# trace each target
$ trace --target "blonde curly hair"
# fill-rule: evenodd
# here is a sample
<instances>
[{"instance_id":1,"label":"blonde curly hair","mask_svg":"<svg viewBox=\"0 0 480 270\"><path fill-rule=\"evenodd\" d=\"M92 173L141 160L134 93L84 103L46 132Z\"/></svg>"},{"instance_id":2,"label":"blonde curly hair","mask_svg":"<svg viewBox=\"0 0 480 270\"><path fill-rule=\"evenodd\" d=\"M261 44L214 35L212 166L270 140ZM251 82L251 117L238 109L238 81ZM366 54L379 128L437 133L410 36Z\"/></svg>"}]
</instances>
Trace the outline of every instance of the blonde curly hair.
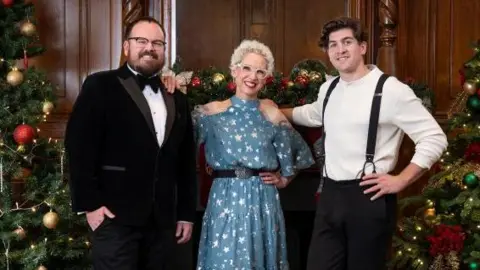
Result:
<instances>
[{"instance_id":1,"label":"blonde curly hair","mask_svg":"<svg viewBox=\"0 0 480 270\"><path fill-rule=\"evenodd\" d=\"M270 74L273 73L274 67L274 58L272 53L268 46L256 40L243 40L240 44L234 51L231 57L230 67L234 67L242 62L246 54L251 53L255 53L260 55L264 57L266 61L267 65L267 70Z\"/></svg>"}]
</instances>

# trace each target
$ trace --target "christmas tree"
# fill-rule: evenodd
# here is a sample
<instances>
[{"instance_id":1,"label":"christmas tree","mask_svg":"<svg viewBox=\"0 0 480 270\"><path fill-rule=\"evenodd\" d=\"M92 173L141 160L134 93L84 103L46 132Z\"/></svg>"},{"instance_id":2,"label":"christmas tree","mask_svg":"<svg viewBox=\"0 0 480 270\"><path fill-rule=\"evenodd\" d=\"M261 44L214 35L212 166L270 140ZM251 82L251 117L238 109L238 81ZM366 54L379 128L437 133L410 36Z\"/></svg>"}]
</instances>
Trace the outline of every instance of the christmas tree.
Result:
<instances>
[{"instance_id":1,"label":"christmas tree","mask_svg":"<svg viewBox=\"0 0 480 270\"><path fill-rule=\"evenodd\" d=\"M475 55L466 62L460 72L463 89L453 104L450 110L447 132L449 136L449 146L442 159L436 166L435 173L420 196L405 198L399 206L417 209L415 213L400 220L397 233L393 243L395 253L392 258L391 269L480 269L480 188L479 184L480 170L480 39L474 47Z\"/></svg>"},{"instance_id":2,"label":"christmas tree","mask_svg":"<svg viewBox=\"0 0 480 270\"><path fill-rule=\"evenodd\" d=\"M0 0L0 7L0 84L0 251L0 269L79 269L88 262L88 241L84 217L71 212L68 186L65 179L64 161L64 151L61 143L41 135L40 126L54 109L55 103L54 87L48 80L45 74L36 68L28 66L28 59L45 51L39 43L34 16L34 5L24 0Z\"/></svg>"}]
</instances>

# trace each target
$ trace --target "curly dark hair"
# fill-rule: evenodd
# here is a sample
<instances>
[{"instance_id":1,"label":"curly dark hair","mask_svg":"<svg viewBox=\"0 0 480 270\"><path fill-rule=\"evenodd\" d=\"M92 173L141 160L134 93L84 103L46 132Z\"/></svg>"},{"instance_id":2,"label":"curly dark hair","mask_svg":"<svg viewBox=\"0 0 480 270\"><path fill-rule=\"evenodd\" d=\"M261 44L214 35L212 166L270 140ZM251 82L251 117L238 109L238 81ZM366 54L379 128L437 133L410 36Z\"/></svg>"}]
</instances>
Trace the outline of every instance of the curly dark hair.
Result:
<instances>
[{"instance_id":1,"label":"curly dark hair","mask_svg":"<svg viewBox=\"0 0 480 270\"><path fill-rule=\"evenodd\" d=\"M351 29L353 33L355 39L359 42L366 42L368 37L362 26L360 21L357 19L349 17L340 17L327 22L323 27L319 43L319 46L324 49L328 48L329 39L329 35L333 32L343 29Z\"/></svg>"},{"instance_id":2,"label":"curly dark hair","mask_svg":"<svg viewBox=\"0 0 480 270\"><path fill-rule=\"evenodd\" d=\"M143 16L145 17L140 17L134 20L127 24L127 25L125 28L124 35L124 39L127 40L130 36L132 30L135 25L141 22L145 22L154 23L158 25L161 29L164 35L166 34L163 26L159 21L152 17L148 16Z\"/></svg>"}]
</instances>

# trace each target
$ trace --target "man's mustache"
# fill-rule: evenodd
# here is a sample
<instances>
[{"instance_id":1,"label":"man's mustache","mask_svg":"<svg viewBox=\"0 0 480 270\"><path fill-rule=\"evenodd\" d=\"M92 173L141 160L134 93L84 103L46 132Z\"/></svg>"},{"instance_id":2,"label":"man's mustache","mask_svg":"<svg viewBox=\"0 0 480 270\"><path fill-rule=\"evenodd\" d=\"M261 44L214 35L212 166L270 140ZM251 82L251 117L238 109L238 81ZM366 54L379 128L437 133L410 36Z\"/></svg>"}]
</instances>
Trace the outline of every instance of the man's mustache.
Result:
<instances>
[{"instance_id":1,"label":"man's mustache","mask_svg":"<svg viewBox=\"0 0 480 270\"><path fill-rule=\"evenodd\" d=\"M144 52L139 55L139 59L140 58L144 56L150 56L154 59L158 59L158 54L154 53L156 52L152 52L146 51L148 52Z\"/></svg>"}]
</instances>

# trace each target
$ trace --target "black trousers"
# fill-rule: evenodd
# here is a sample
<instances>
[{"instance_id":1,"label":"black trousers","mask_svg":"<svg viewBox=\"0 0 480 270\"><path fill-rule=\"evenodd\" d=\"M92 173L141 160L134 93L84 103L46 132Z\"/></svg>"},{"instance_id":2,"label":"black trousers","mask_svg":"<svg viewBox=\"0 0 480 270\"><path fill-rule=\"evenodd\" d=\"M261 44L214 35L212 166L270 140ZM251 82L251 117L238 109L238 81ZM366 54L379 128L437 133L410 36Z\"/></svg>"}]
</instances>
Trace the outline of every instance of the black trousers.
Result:
<instances>
[{"instance_id":1,"label":"black trousers","mask_svg":"<svg viewBox=\"0 0 480 270\"><path fill-rule=\"evenodd\" d=\"M318 202L313 232L309 251L307 269L312 270L378 270L386 268L386 261L396 223L396 195L386 195L371 202L370 198L375 193L364 194L363 191L368 188L359 186L360 180L336 181L326 178Z\"/></svg>"},{"instance_id":2,"label":"black trousers","mask_svg":"<svg viewBox=\"0 0 480 270\"><path fill-rule=\"evenodd\" d=\"M106 217L105 220L95 231L91 232L93 265L95 270L167 270L170 266L174 252L175 244L175 232L172 230L163 230L159 228L153 220L144 226L140 227L132 227L118 224L113 220Z\"/></svg>"}]
</instances>

